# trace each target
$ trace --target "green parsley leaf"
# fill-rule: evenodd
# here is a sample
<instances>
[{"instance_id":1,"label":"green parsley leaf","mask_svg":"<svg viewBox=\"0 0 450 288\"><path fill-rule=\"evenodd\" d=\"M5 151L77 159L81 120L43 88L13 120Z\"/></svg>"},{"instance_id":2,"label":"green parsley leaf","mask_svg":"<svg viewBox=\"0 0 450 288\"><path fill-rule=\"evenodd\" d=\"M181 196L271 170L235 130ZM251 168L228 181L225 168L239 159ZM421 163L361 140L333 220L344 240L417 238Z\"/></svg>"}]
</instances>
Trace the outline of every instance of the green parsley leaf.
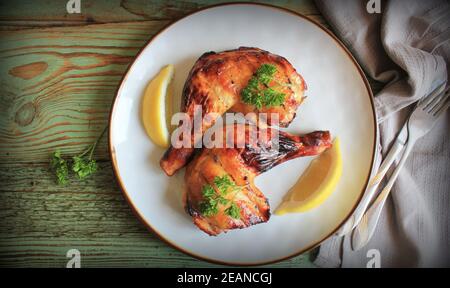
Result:
<instances>
[{"instance_id":1,"label":"green parsley leaf","mask_svg":"<svg viewBox=\"0 0 450 288\"><path fill-rule=\"evenodd\" d=\"M231 192L235 192L241 189L227 174L222 176L216 176L213 181L219 193L217 193L213 186L209 184L204 185L202 188L203 201L199 204L200 211L204 216L208 217L216 215L219 212L218 205L219 204L226 206L229 205L225 210L226 214L232 216L228 213L234 213L231 215L236 215L236 208L239 209L232 200L222 197ZM233 207L233 203L235 207Z\"/></svg>"},{"instance_id":2,"label":"green parsley leaf","mask_svg":"<svg viewBox=\"0 0 450 288\"><path fill-rule=\"evenodd\" d=\"M214 189L211 185L205 185L202 190L203 197L208 198L214 197L216 194L215 190Z\"/></svg>"},{"instance_id":3,"label":"green parsley leaf","mask_svg":"<svg viewBox=\"0 0 450 288\"><path fill-rule=\"evenodd\" d=\"M57 151L56 151L52 154L50 162L50 166L55 173L56 178L56 182L60 185L63 185L67 183L68 179L68 175L69 173L67 161L62 158L61 153L58 149Z\"/></svg>"},{"instance_id":4,"label":"green parsley leaf","mask_svg":"<svg viewBox=\"0 0 450 288\"><path fill-rule=\"evenodd\" d=\"M266 64L262 64L256 72L256 76L259 81L260 82L266 85L270 85L268 84L272 81L273 77L277 71L276 67L274 65Z\"/></svg>"},{"instance_id":5,"label":"green parsley leaf","mask_svg":"<svg viewBox=\"0 0 450 288\"><path fill-rule=\"evenodd\" d=\"M218 202L219 202L216 196L217 196L214 189L211 185L208 184L202 187L202 192L204 200L204 201L200 203L200 210L203 215L207 217L212 216L218 213Z\"/></svg>"},{"instance_id":6,"label":"green parsley leaf","mask_svg":"<svg viewBox=\"0 0 450 288\"><path fill-rule=\"evenodd\" d=\"M271 88L268 88L263 91L264 95L263 100L263 105L266 106L277 106L281 105L284 101L285 95L284 93L278 92Z\"/></svg>"},{"instance_id":7,"label":"green parsley leaf","mask_svg":"<svg viewBox=\"0 0 450 288\"><path fill-rule=\"evenodd\" d=\"M218 199L220 204L225 205L229 204L230 202L231 201L227 199L222 197L219 197Z\"/></svg>"},{"instance_id":8,"label":"green parsley leaf","mask_svg":"<svg viewBox=\"0 0 450 288\"><path fill-rule=\"evenodd\" d=\"M233 190L237 187L235 183L231 179L228 175L221 176L223 177L216 176L214 180L214 183L222 195L226 195L229 191L230 193L230 189Z\"/></svg>"},{"instance_id":9,"label":"green parsley leaf","mask_svg":"<svg viewBox=\"0 0 450 288\"><path fill-rule=\"evenodd\" d=\"M96 172L98 168L96 161L93 159L93 154L100 140L108 128L106 126L100 135L93 144L88 147L84 152L79 155L72 157L73 162L72 167L72 171L76 173L77 178L81 180L86 178Z\"/></svg>"},{"instance_id":10,"label":"green parsley leaf","mask_svg":"<svg viewBox=\"0 0 450 288\"><path fill-rule=\"evenodd\" d=\"M247 88L251 89L252 90L258 90L259 88L259 82L258 78L254 77L252 77L249 81L246 87Z\"/></svg>"},{"instance_id":11,"label":"green parsley leaf","mask_svg":"<svg viewBox=\"0 0 450 288\"><path fill-rule=\"evenodd\" d=\"M235 219L239 219L241 215L240 216L241 211L237 204L233 202L225 211L226 214Z\"/></svg>"},{"instance_id":12,"label":"green parsley leaf","mask_svg":"<svg viewBox=\"0 0 450 288\"><path fill-rule=\"evenodd\" d=\"M84 179L92 174L97 171L97 164L95 160L91 159L87 159L82 157L76 156L75 156L71 159L73 159L72 171L75 172L78 179Z\"/></svg>"},{"instance_id":13,"label":"green parsley leaf","mask_svg":"<svg viewBox=\"0 0 450 288\"><path fill-rule=\"evenodd\" d=\"M255 105L259 110L262 106L261 97L260 95L258 78L252 77L249 81L246 87L242 90L241 95L243 102Z\"/></svg>"},{"instance_id":14,"label":"green parsley leaf","mask_svg":"<svg viewBox=\"0 0 450 288\"><path fill-rule=\"evenodd\" d=\"M241 94L241 98L243 102L249 104L254 105L257 109L261 109L264 106L268 107L281 105L284 101L285 97L284 93L275 91L274 89L268 86L272 81L276 82L278 86L284 86L284 84L281 84L274 80L273 78L277 70L276 66L269 64L262 64L257 70L247 84L247 86L242 89Z\"/></svg>"}]
</instances>

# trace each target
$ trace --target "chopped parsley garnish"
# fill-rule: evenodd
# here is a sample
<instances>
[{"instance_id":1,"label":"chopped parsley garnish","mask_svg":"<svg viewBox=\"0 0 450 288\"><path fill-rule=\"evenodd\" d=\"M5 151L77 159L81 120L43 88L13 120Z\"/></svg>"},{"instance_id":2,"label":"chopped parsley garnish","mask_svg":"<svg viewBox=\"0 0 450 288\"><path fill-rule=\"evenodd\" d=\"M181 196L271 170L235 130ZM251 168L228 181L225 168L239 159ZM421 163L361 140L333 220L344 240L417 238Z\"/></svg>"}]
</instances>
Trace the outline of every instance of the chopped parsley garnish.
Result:
<instances>
[{"instance_id":1,"label":"chopped parsley garnish","mask_svg":"<svg viewBox=\"0 0 450 288\"><path fill-rule=\"evenodd\" d=\"M235 219L239 219L240 217L240 208L233 202L227 209L226 207L225 213Z\"/></svg>"},{"instance_id":2,"label":"chopped parsley garnish","mask_svg":"<svg viewBox=\"0 0 450 288\"><path fill-rule=\"evenodd\" d=\"M212 185L207 184L202 187L202 193L204 200L200 204L200 210L203 215L207 217L216 215L218 212L218 204L229 206L224 210L226 214L233 218L238 219L240 218L240 209L237 204L228 199L224 198L227 194L237 192L241 189L228 175L220 176L215 177L213 182L219 192L217 193Z\"/></svg>"},{"instance_id":3,"label":"chopped parsley garnish","mask_svg":"<svg viewBox=\"0 0 450 288\"><path fill-rule=\"evenodd\" d=\"M234 192L238 189L240 189L228 175L225 175L221 177L217 176L214 179L214 183L216 187L217 187L221 194L221 195L225 195L229 193L230 192Z\"/></svg>"},{"instance_id":4,"label":"chopped parsley garnish","mask_svg":"<svg viewBox=\"0 0 450 288\"><path fill-rule=\"evenodd\" d=\"M268 85L273 81L274 76L278 69L274 65L268 64L264 64L259 67L255 73L249 81L247 85L241 92L241 98L244 103L251 104L260 109L264 106L266 107L277 106L281 105L284 101L286 95L283 93L275 90Z\"/></svg>"},{"instance_id":5,"label":"chopped parsley garnish","mask_svg":"<svg viewBox=\"0 0 450 288\"><path fill-rule=\"evenodd\" d=\"M212 216L218 213L218 204L219 200L217 195L214 189L211 185L207 184L207 185L203 186L202 191L204 201L200 203L200 209L202 214L207 217Z\"/></svg>"}]
</instances>

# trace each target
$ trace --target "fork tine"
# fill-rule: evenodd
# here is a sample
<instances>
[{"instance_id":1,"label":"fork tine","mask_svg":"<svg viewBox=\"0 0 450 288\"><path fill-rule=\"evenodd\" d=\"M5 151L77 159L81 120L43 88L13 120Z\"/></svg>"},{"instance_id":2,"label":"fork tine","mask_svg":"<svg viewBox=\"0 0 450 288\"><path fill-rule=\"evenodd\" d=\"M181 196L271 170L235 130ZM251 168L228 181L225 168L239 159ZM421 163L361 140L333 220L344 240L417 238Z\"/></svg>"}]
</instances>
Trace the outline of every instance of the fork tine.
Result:
<instances>
[{"instance_id":1,"label":"fork tine","mask_svg":"<svg viewBox=\"0 0 450 288\"><path fill-rule=\"evenodd\" d=\"M429 109L429 113L432 113L434 116L441 107L445 104L448 98L450 93L448 88L445 93L440 97L439 96L439 101L435 104Z\"/></svg>"},{"instance_id":2,"label":"fork tine","mask_svg":"<svg viewBox=\"0 0 450 288\"><path fill-rule=\"evenodd\" d=\"M450 107L450 103L449 99L450 99L449 97L447 97L447 101L442 106L434 115L439 117L442 114Z\"/></svg>"},{"instance_id":3,"label":"fork tine","mask_svg":"<svg viewBox=\"0 0 450 288\"><path fill-rule=\"evenodd\" d=\"M426 107L423 107L423 110L427 112L430 112L431 110L440 99L441 99L442 95L439 94L439 95L434 96L429 103L424 106Z\"/></svg>"},{"instance_id":4,"label":"fork tine","mask_svg":"<svg viewBox=\"0 0 450 288\"><path fill-rule=\"evenodd\" d=\"M429 94L419 101L418 105L424 109L425 110L430 103L431 102L438 96L439 96L441 92L445 89L446 83L447 82L444 82L437 87Z\"/></svg>"}]
</instances>

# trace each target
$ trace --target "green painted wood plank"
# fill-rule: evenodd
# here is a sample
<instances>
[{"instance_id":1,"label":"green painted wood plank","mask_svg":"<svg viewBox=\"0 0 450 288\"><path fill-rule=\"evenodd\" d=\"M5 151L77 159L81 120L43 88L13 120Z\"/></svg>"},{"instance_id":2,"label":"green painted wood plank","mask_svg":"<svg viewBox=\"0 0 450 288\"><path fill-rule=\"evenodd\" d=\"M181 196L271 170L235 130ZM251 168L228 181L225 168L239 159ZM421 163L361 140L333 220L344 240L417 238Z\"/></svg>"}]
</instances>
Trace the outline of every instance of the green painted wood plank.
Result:
<instances>
[{"instance_id":1,"label":"green painted wood plank","mask_svg":"<svg viewBox=\"0 0 450 288\"><path fill-rule=\"evenodd\" d=\"M166 268L173 267L220 267L221 265L213 264L195 259L167 246L165 243L153 238L138 236L132 237L122 234L119 241L117 237L113 238L97 238L93 240L67 239L60 237L56 239L43 237L38 241L34 239L25 239L22 237L0 242L0 267L65 267L68 260L65 255L69 249L79 249L81 256L81 267L162 267ZM308 255L303 255L279 263L263 266L265 267L308 268L316 268L311 262Z\"/></svg>"},{"instance_id":2,"label":"green painted wood plank","mask_svg":"<svg viewBox=\"0 0 450 288\"><path fill-rule=\"evenodd\" d=\"M37 266L54 267L64 267L67 260L66 253L69 249L76 248L81 252L83 267L105 266L110 267L124 266L133 267L202 267L215 266L208 263L196 260L168 246L145 228L134 216L125 201L115 181L109 162L101 162L99 172L82 183L73 179L65 186L59 186L54 183L53 175L48 171L48 167L45 163L25 164L0 164L0 217L2 221L0 227L0 267L33 267ZM276 267L313 267L309 260L309 253L274 265Z\"/></svg>"},{"instance_id":3,"label":"green painted wood plank","mask_svg":"<svg viewBox=\"0 0 450 288\"><path fill-rule=\"evenodd\" d=\"M168 23L160 21L148 22L90 25L73 29L62 28L34 29L30 30L1 32L0 55L0 162L38 162L47 161L49 153L56 148L72 154L80 151L96 138L108 121L110 105L122 75L137 52L151 36ZM101 159L108 159L106 141L99 147L97 155Z\"/></svg>"},{"instance_id":4,"label":"green painted wood plank","mask_svg":"<svg viewBox=\"0 0 450 288\"><path fill-rule=\"evenodd\" d=\"M203 7L220 3L233 2L229 0L225 1L211 0L183 1L179 0L173 1L122 0L81 0L81 14L67 14L66 7L67 0L16 0L2 2L0 12L0 24L12 26L28 26L32 23L34 26L77 25L83 25L85 24L151 20L170 20L177 19L189 13L197 10ZM293 1L291 0L280 0L272 1L268 0L258 1L251 1L271 4L287 8L308 15L319 14L312 0Z\"/></svg>"}]
</instances>

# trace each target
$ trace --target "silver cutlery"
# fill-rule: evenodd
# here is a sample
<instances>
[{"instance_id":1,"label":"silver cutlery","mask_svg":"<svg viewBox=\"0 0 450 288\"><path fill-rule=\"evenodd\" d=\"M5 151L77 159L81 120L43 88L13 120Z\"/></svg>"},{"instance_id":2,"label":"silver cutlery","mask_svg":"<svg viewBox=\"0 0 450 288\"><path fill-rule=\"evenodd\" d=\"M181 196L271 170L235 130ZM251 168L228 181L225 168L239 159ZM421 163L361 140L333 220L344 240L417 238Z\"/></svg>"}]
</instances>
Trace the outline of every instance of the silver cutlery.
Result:
<instances>
[{"instance_id":1,"label":"silver cutlery","mask_svg":"<svg viewBox=\"0 0 450 288\"><path fill-rule=\"evenodd\" d=\"M368 210L363 214L359 222L355 221L352 226L358 225L354 229L352 236L352 249L358 250L367 244L374 232L383 208L385 202L402 168L416 141L431 130L439 117L446 111L450 105L449 98L450 92L448 88L443 92L445 84L435 89L430 95L420 100L399 134L391 150L381 166L379 172L372 178L370 191L374 191L371 199L375 194L376 189L399 152L404 148L404 151L399 163L387 183ZM368 204L364 203L366 207L367 209Z\"/></svg>"},{"instance_id":2,"label":"silver cutlery","mask_svg":"<svg viewBox=\"0 0 450 288\"><path fill-rule=\"evenodd\" d=\"M407 122L405 124L399 133L391 148L382 163L377 172L370 180L363 197L354 213L346 222L336 234L339 236L344 236L350 232L358 225L371 202L376 194L379 185L397 157L404 147L407 141ZM438 86L429 94L424 98L430 99L440 95L445 88L446 82L445 82Z\"/></svg>"},{"instance_id":3,"label":"silver cutlery","mask_svg":"<svg viewBox=\"0 0 450 288\"><path fill-rule=\"evenodd\" d=\"M377 192L379 185L397 157L406 144L408 135L406 122L405 124L399 133L391 148L374 176L370 180L363 197L354 213L346 222L336 234L338 236L344 236L350 232L358 225ZM424 98L431 97L435 97L442 93L445 87L446 81L438 86L429 94Z\"/></svg>"}]
</instances>

